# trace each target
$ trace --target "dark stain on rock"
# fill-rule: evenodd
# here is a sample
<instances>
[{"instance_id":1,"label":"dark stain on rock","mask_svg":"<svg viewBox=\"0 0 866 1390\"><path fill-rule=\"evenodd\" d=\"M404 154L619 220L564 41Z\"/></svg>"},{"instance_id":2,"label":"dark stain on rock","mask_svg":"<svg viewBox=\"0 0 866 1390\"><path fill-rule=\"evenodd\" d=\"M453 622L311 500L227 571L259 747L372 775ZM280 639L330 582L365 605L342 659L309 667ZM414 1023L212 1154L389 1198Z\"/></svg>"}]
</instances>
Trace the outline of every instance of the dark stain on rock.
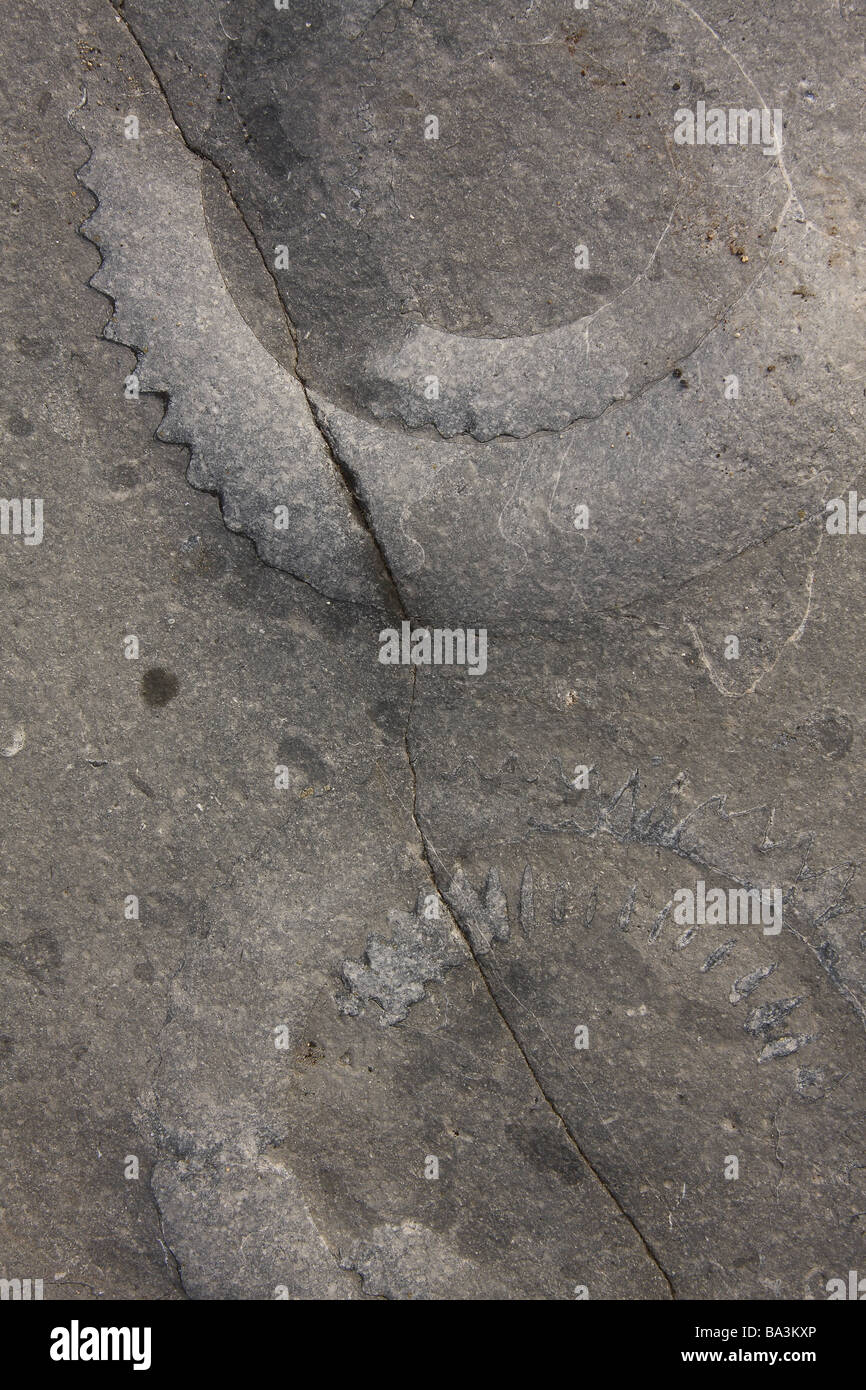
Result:
<instances>
[{"instance_id":1,"label":"dark stain on rock","mask_svg":"<svg viewBox=\"0 0 866 1390\"><path fill-rule=\"evenodd\" d=\"M22 334L17 340L17 346L22 355L32 360L44 360L50 356L52 349L51 339L46 338L42 339Z\"/></svg>"},{"instance_id":2,"label":"dark stain on rock","mask_svg":"<svg viewBox=\"0 0 866 1390\"><path fill-rule=\"evenodd\" d=\"M381 730L389 734L393 734L405 725L405 711L396 703L384 700L380 700L367 705L367 714L370 720Z\"/></svg>"},{"instance_id":3,"label":"dark stain on rock","mask_svg":"<svg viewBox=\"0 0 866 1390\"><path fill-rule=\"evenodd\" d=\"M842 710L825 710L809 719L806 724L806 734L813 746L824 756L830 758L842 758L849 752L853 742L853 728L850 718Z\"/></svg>"},{"instance_id":4,"label":"dark stain on rock","mask_svg":"<svg viewBox=\"0 0 866 1390\"><path fill-rule=\"evenodd\" d=\"M508 1135L515 1147L532 1167L538 1171L553 1174L569 1187L578 1186L585 1180L586 1171L577 1154L564 1139L560 1130L538 1125L515 1124L508 1125Z\"/></svg>"},{"instance_id":5,"label":"dark stain on rock","mask_svg":"<svg viewBox=\"0 0 866 1390\"><path fill-rule=\"evenodd\" d=\"M786 749L789 745L804 742L822 757L833 760L844 758L851 749L854 738L854 729L851 718L842 710L829 708L814 713L804 722L793 728L784 729L773 745L774 749Z\"/></svg>"},{"instance_id":6,"label":"dark stain on rock","mask_svg":"<svg viewBox=\"0 0 866 1390\"><path fill-rule=\"evenodd\" d=\"M47 979L60 965L62 958L62 952L56 937L50 930L37 930L29 935L23 942L17 945L9 942L0 942L0 957L4 957L33 978L42 981Z\"/></svg>"},{"instance_id":7,"label":"dark stain on rock","mask_svg":"<svg viewBox=\"0 0 866 1390\"><path fill-rule=\"evenodd\" d=\"M179 684L177 677L169 670L163 667L153 667L144 672L141 688L142 699L151 707L161 707L166 705L178 694Z\"/></svg>"},{"instance_id":8,"label":"dark stain on rock","mask_svg":"<svg viewBox=\"0 0 866 1390\"><path fill-rule=\"evenodd\" d=\"M315 748L303 738L293 735L285 734L280 741L277 752L278 763L286 766L307 784L318 786L330 782L330 770Z\"/></svg>"},{"instance_id":9,"label":"dark stain on rock","mask_svg":"<svg viewBox=\"0 0 866 1390\"><path fill-rule=\"evenodd\" d=\"M131 784L140 792L150 798L153 798L156 794L154 790L147 782L140 778L136 774L130 773L126 773Z\"/></svg>"},{"instance_id":10,"label":"dark stain on rock","mask_svg":"<svg viewBox=\"0 0 866 1390\"><path fill-rule=\"evenodd\" d=\"M111 480L116 488L125 489L131 489L138 485L140 480L139 475L136 469L127 465L119 465L112 470Z\"/></svg>"}]
</instances>

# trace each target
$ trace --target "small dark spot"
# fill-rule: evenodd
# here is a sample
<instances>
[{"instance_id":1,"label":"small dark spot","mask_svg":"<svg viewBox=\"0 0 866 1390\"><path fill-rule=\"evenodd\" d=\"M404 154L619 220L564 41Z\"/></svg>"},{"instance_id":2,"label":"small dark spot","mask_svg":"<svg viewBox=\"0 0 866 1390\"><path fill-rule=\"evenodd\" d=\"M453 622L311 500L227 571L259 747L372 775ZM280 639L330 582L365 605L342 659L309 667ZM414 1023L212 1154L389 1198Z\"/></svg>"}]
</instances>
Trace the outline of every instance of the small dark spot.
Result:
<instances>
[{"instance_id":1,"label":"small dark spot","mask_svg":"<svg viewBox=\"0 0 866 1390\"><path fill-rule=\"evenodd\" d=\"M810 742L824 756L831 759L845 758L852 746L854 737L853 725L848 715L841 710L829 709L813 716L806 722L805 731Z\"/></svg>"},{"instance_id":2,"label":"small dark spot","mask_svg":"<svg viewBox=\"0 0 866 1390\"><path fill-rule=\"evenodd\" d=\"M577 1155L571 1147L564 1142L560 1131L540 1126L537 1121L532 1125L512 1124L508 1125L508 1135L513 1145L521 1155L536 1171L556 1175L567 1187L576 1187L585 1181L585 1172Z\"/></svg>"},{"instance_id":3,"label":"small dark spot","mask_svg":"<svg viewBox=\"0 0 866 1390\"><path fill-rule=\"evenodd\" d=\"M113 471L111 475L111 481L116 487L124 489L130 489L136 487L139 481L139 474L134 468L127 465L119 465Z\"/></svg>"},{"instance_id":4,"label":"small dark spot","mask_svg":"<svg viewBox=\"0 0 866 1390\"><path fill-rule=\"evenodd\" d=\"M299 782L299 790L309 786L320 786L330 783L330 770L315 748L299 736L286 734L281 738L277 752L277 761L281 764L287 766Z\"/></svg>"},{"instance_id":5,"label":"small dark spot","mask_svg":"<svg viewBox=\"0 0 866 1390\"><path fill-rule=\"evenodd\" d=\"M142 697L147 704L152 707L161 707L167 704L178 694L179 684L177 677L167 668L159 667L152 667L145 672L142 679L141 690Z\"/></svg>"},{"instance_id":6,"label":"small dark spot","mask_svg":"<svg viewBox=\"0 0 866 1390\"><path fill-rule=\"evenodd\" d=\"M44 340L25 335L17 338L17 346L22 355L32 359L43 359L49 356L51 352L51 344L48 338Z\"/></svg>"},{"instance_id":7,"label":"small dark spot","mask_svg":"<svg viewBox=\"0 0 866 1390\"><path fill-rule=\"evenodd\" d=\"M8 959L37 980L46 980L54 970L58 968L62 960L62 952L54 933L48 930L37 930L30 934L21 944L17 946L5 941L0 942L0 956Z\"/></svg>"},{"instance_id":8,"label":"small dark spot","mask_svg":"<svg viewBox=\"0 0 866 1390\"><path fill-rule=\"evenodd\" d=\"M147 984L152 984L155 978L155 971L153 966L148 962L140 962L135 965L133 972L135 979Z\"/></svg>"},{"instance_id":9,"label":"small dark spot","mask_svg":"<svg viewBox=\"0 0 866 1390\"><path fill-rule=\"evenodd\" d=\"M394 703L383 700L379 700L367 706L367 714L371 721L386 732L392 732L397 728L401 715L399 707Z\"/></svg>"},{"instance_id":10,"label":"small dark spot","mask_svg":"<svg viewBox=\"0 0 866 1390\"><path fill-rule=\"evenodd\" d=\"M155 791L147 782L140 778L135 774L131 773L127 773L128 778L132 785L143 794L152 799L155 795Z\"/></svg>"},{"instance_id":11,"label":"small dark spot","mask_svg":"<svg viewBox=\"0 0 866 1390\"><path fill-rule=\"evenodd\" d=\"M8 417L7 426L9 432L12 436L24 438L34 433L34 427L31 422L19 412L15 412Z\"/></svg>"},{"instance_id":12,"label":"small dark spot","mask_svg":"<svg viewBox=\"0 0 866 1390\"><path fill-rule=\"evenodd\" d=\"M679 379L682 377L682 370L678 367L673 369L671 374L674 378Z\"/></svg>"},{"instance_id":13,"label":"small dark spot","mask_svg":"<svg viewBox=\"0 0 866 1390\"><path fill-rule=\"evenodd\" d=\"M664 32L655 28L650 28L647 32L645 40L646 51L653 54L670 51L672 45L670 37Z\"/></svg>"}]
</instances>

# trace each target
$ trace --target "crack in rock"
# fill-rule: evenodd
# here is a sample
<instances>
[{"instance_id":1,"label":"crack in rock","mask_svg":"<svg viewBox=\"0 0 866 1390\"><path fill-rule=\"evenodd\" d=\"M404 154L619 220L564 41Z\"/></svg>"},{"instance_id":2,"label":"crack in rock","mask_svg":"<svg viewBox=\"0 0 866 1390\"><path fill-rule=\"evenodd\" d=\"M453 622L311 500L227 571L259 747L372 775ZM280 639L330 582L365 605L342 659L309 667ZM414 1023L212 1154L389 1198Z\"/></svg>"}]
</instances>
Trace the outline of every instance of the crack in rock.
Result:
<instances>
[{"instance_id":1,"label":"crack in rock","mask_svg":"<svg viewBox=\"0 0 866 1390\"><path fill-rule=\"evenodd\" d=\"M102 253L102 264L90 282L114 302L114 312L104 336L134 349L139 363L126 388L166 396L168 406L157 432L161 439L190 446L188 480L197 488L218 494L226 526L251 537L262 559L311 585L323 595L393 612L393 597L377 548L356 514L354 503L313 418L301 384L265 350L232 301L212 251L201 195L202 162L189 151L154 92L142 94L140 139L126 142L118 116L108 105L82 104L72 122L92 150L78 177L98 197L98 206L81 229Z\"/></svg>"}]
</instances>

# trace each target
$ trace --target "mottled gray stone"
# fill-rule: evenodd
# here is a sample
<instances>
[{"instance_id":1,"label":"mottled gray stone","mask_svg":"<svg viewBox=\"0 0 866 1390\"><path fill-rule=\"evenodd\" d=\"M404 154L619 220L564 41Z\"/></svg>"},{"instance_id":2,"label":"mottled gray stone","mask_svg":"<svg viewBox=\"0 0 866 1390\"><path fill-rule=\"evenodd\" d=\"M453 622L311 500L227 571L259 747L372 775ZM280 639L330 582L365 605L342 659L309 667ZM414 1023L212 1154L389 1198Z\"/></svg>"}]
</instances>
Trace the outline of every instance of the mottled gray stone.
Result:
<instances>
[{"instance_id":1,"label":"mottled gray stone","mask_svg":"<svg viewBox=\"0 0 866 1390\"><path fill-rule=\"evenodd\" d=\"M856 6L673 0L468 6L443 0L293 0L292 6L89 0L43 13L13 0L3 10L2 165L9 250L0 291L6 494L45 498L44 543L0 536L7 606L0 727L4 854L12 869L0 927L3 1277L44 1277L47 1297L387 1300L816 1298L862 1259L864 1022L862 537L828 534L824 503L863 484L864 26ZM379 663L379 630L402 619L488 629L487 672ZM700 102L783 111L781 150L674 145L674 111ZM712 890L780 889L783 926L683 920L677 894L701 880ZM139 660L124 660L125 635L140 637ZM122 394L134 370L142 398Z\"/></svg>"},{"instance_id":2,"label":"mottled gray stone","mask_svg":"<svg viewBox=\"0 0 866 1390\"><path fill-rule=\"evenodd\" d=\"M596 0L586 13L573 13L557 0L541 0L522 11L500 2L479 11L424 1L380 5L361 31L345 23L341 4L310 1L275 15L235 7L221 64L220 96L195 102L189 123L191 139L223 167L242 205L255 209L262 253L287 245L290 265L277 278L300 336L300 372L310 386L383 416L481 438L559 428L581 415L597 416L614 399L633 395L691 350L767 263L779 216L790 196L784 168L771 167L760 148L735 151L672 145L673 114L686 98L748 108L762 101L753 82L701 21L675 0L622 5ZM176 27L160 7L136 5L128 13L145 37ZM425 379L439 378L439 399L425 397ZM589 250L587 269L575 268L576 246ZM424 138L429 115L439 120L437 139Z\"/></svg>"},{"instance_id":3,"label":"mottled gray stone","mask_svg":"<svg viewBox=\"0 0 866 1390\"><path fill-rule=\"evenodd\" d=\"M774 729L811 702L838 657L822 645L833 599L842 610L857 582L851 571L836 595L822 587L819 613L761 688L763 698L727 696L709 684L695 651L684 650L676 632L612 619L584 632L581 647L527 639L498 643L498 662L478 689L437 672L420 672L408 739L419 789L418 817L443 896L456 869L477 881L495 864L514 907L531 865L536 926L530 938L518 933L479 961L489 986L558 1110L580 1138L581 1147L641 1229L679 1294L702 1298L817 1296L806 1275L857 1259L859 1184L852 1166L863 1116L859 1077L865 1007L859 897L851 890L858 854L847 794L850 770L794 761L790 751L771 752ZM754 925L728 926L676 926L670 906L676 892L702 878L711 886L779 885L785 897L782 935L766 936ZM834 1078L817 1101L803 1101L797 1064ZM578 763L597 769L588 790L575 792L563 772ZM728 1153L740 1156L740 1182L724 1182L721 1166ZM572 1035L579 1024L589 1028L589 1047L575 1052ZM710 971L702 968L724 945L725 954ZM797 1249L791 1252L788 1233L797 1227Z\"/></svg>"},{"instance_id":4,"label":"mottled gray stone","mask_svg":"<svg viewBox=\"0 0 866 1390\"><path fill-rule=\"evenodd\" d=\"M99 205L84 230L104 250L103 261L91 283L113 298L115 309L107 335L138 350L138 389L168 394L171 402L159 430L160 438L191 444L189 479L197 486L219 494L226 525L250 535L264 560L301 578L328 596L381 605L388 603L388 586L377 552L356 514L352 498L313 421L304 393L292 370L276 360L251 329L232 300L212 250L202 199L203 165L184 145L157 93L145 80L135 95L138 138L125 138L123 101L133 96L126 84L99 82L76 114L76 124L94 151L80 177L98 193Z\"/></svg>"},{"instance_id":5,"label":"mottled gray stone","mask_svg":"<svg viewBox=\"0 0 866 1390\"><path fill-rule=\"evenodd\" d=\"M341 971L346 990L337 998L342 1014L357 1016L372 1002L381 1008L381 1024L392 1025L405 1019L410 1005L423 998L426 986L433 981L442 982L446 971L466 961L466 948L460 935L439 905L438 895L422 887L412 913L390 912L389 917L392 928L391 944L373 935L368 939L363 962L344 961Z\"/></svg>"}]
</instances>

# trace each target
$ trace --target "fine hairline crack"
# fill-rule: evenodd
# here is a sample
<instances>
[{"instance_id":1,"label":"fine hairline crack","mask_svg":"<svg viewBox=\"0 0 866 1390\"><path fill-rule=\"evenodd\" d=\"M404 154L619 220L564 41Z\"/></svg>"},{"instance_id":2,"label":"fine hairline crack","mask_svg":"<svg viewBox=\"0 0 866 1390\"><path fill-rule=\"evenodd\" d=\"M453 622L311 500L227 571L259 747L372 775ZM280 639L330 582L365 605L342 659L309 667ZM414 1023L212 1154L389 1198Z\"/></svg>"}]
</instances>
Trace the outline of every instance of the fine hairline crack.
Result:
<instances>
[{"instance_id":1,"label":"fine hairline crack","mask_svg":"<svg viewBox=\"0 0 866 1390\"><path fill-rule=\"evenodd\" d=\"M672 1299L677 1297L674 1284L653 1246L583 1149L578 1138L542 1081L530 1058L528 1051L515 1031L500 1004L481 959L474 950L470 934L460 919L459 913L450 903L439 873L434 867L432 854L418 817L418 787L416 770L410 748L409 734L415 703L418 668L413 667L409 709L404 734L404 747L412 781L412 796L411 815L419 840L424 863L431 880L443 900L449 903L449 910L463 937L484 984L492 1005L520 1054L541 1096L579 1157L602 1188L619 1213L630 1225L648 1258L657 1269L667 1285Z\"/></svg>"}]
</instances>

